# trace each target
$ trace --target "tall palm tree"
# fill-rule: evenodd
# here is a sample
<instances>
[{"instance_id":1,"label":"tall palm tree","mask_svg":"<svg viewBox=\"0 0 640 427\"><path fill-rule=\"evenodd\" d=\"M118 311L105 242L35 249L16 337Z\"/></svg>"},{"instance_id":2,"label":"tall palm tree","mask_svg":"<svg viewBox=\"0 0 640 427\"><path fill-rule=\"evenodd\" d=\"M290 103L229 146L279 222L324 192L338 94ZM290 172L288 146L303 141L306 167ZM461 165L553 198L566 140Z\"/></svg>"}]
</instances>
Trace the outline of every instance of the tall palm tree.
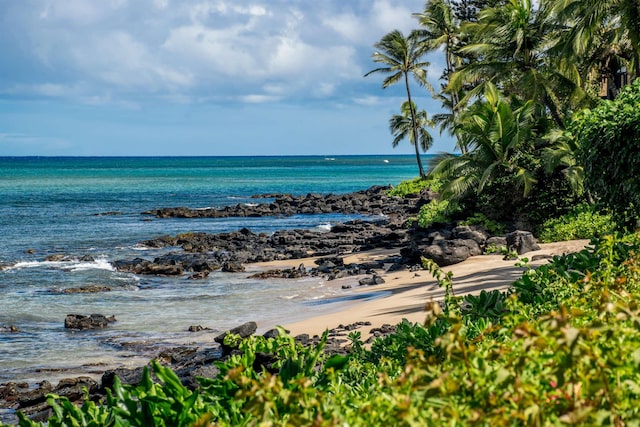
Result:
<instances>
[{"instance_id":1,"label":"tall palm tree","mask_svg":"<svg viewBox=\"0 0 640 427\"><path fill-rule=\"evenodd\" d=\"M414 14L422 28L420 31L423 41L430 51L444 49L446 67L442 77L445 81L443 90L436 96L450 113L443 113L433 117L440 123L440 131L447 130L451 133L457 116L460 98L458 90L446 91L451 74L458 68L461 59L456 56L455 52L460 42L459 38L460 32L459 23L450 0L427 0L423 13ZM461 144L458 138L458 146L463 154L467 149Z\"/></svg>"},{"instance_id":2,"label":"tall palm tree","mask_svg":"<svg viewBox=\"0 0 640 427\"><path fill-rule=\"evenodd\" d=\"M492 83L485 84L484 99L473 104L462 114L456 128L464 142L469 148L469 152L459 156L452 154L442 154L433 159L431 175L446 180L441 192L447 198L461 198L475 190L479 195L489 182L500 177L505 177L517 187L522 188L522 195L526 197L536 181L532 172L522 165L528 163L520 158L531 149L531 141L532 129L535 122L533 101L529 101L514 109Z\"/></svg>"},{"instance_id":3,"label":"tall palm tree","mask_svg":"<svg viewBox=\"0 0 640 427\"><path fill-rule=\"evenodd\" d=\"M427 86L433 93L433 89L426 80L427 68L431 63L422 60L427 51L427 47L419 41L419 33L414 30L406 38L400 30L395 30L383 36L374 46L378 50L372 55L373 61L384 65L366 73L365 77L375 73L388 74L382 84L383 89L400 81L404 81L409 107L414 141L419 141L419 131L408 77L412 76L421 86ZM418 144L414 144L416 157L421 179L426 176L419 153Z\"/></svg>"},{"instance_id":4,"label":"tall palm tree","mask_svg":"<svg viewBox=\"0 0 640 427\"><path fill-rule=\"evenodd\" d=\"M548 53L556 40L560 26L554 21L548 1L543 1L537 6L530 0L508 0L503 6L485 9L479 13L479 22L466 24L461 30L472 36L473 42L461 48L459 52L472 54L478 59L469 63L451 76L450 86L452 90L466 84L471 84L473 88L461 102L466 102L475 96L481 96L487 81L497 85L509 96L516 96L523 100L533 100L541 108L540 115L550 115L557 126L563 128L565 119L572 106L582 98L579 88L579 73L572 62L558 60Z\"/></svg>"},{"instance_id":5,"label":"tall palm tree","mask_svg":"<svg viewBox=\"0 0 640 427\"><path fill-rule=\"evenodd\" d=\"M419 128L418 135L418 144L416 144L415 135L413 131L413 124L411 120L411 108L407 100L401 105L401 114L397 115L393 115L389 121L389 128L394 137L393 144L394 149L403 140L408 138L411 144L415 145L419 145L423 152L427 151L433 143L433 138L427 128L433 128L434 122L428 118L426 110L417 110L414 104L413 108L415 112L416 122Z\"/></svg>"},{"instance_id":6,"label":"tall palm tree","mask_svg":"<svg viewBox=\"0 0 640 427\"><path fill-rule=\"evenodd\" d=\"M598 36L602 27L613 26L616 33L616 41L622 41L627 40L631 46L627 52L629 67L633 77L640 77L640 3L636 0L554 0L554 10L563 21L567 23L569 28L567 42L571 49L578 55L586 55L598 42Z\"/></svg>"}]
</instances>

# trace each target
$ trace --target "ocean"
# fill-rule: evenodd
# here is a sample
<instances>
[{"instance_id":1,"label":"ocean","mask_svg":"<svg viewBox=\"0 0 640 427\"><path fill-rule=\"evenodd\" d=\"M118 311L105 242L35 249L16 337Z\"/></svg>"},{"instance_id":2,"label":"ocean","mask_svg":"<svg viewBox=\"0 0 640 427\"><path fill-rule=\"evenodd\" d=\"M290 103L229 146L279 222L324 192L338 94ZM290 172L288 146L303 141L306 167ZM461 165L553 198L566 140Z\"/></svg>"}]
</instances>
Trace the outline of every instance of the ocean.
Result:
<instances>
[{"instance_id":1,"label":"ocean","mask_svg":"<svg viewBox=\"0 0 640 427\"><path fill-rule=\"evenodd\" d=\"M146 248L139 243L150 238L187 232L223 233L245 227L257 233L296 228L324 230L333 224L363 217L339 214L302 215L280 218L160 219L141 214L150 209L181 206L201 208L271 201L250 197L257 194L288 193L298 195L310 193L339 194L365 189L373 185L395 184L418 175L414 156L381 156L196 157L0 157L0 383L67 377L84 372L99 372L109 366L139 364L162 345L211 340L211 331L187 332L190 325L200 325L219 332L253 319L263 329L331 310L331 304L313 303L330 297L348 297L348 291L317 278L294 280L248 280L248 274L215 272L203 280L189 280L185 277L140 276L114 271L112 261L139 257L152 259L164 250ZM63 328L66 314L112 314L118 320L102 330L75 332ZM67 294L63 290L90 285L110 287L110 292ZM64 254L64 261L45 261L49 255Z\"/></svg>"}]
</instances>

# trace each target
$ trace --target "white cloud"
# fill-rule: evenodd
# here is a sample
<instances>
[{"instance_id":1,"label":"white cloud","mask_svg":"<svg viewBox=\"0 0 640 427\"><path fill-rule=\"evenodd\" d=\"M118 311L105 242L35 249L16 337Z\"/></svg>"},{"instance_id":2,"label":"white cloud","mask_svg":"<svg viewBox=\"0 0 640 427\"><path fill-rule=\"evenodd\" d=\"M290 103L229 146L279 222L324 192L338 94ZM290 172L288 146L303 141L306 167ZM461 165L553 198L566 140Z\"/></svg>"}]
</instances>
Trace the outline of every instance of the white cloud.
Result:
<instances>
[{"instance_id":1,"label":"white cloud","mask_svg":"<svg viewBox=\"0 0 640 427\"><path fill-rule=\"evenodd\" d=\"M381 104L381 102L380 97L376 96L365 96L367 97L356 98L352 101L356 104L366 106L376 106Z\"/></svg>"},{"instance_id":2,"label":"white cloud","mask_svg":"<svg viewBox=\"0 0 640 427\"><path fill-rule=\"evenodd\" d=\"M417 10L413 10L400 2L394 2L387 0L376 0L372 8L373 12L371 17L373 22L377 23L377 28L381 29L386 32L390 31L394 29L398 29L406 33L408 33L411 29L416 27L416 21L412 16L413 12L422 12L423 3Z\"/></svg>"},{"instance_id":3,"label":"white cloud","mask_svg":"<svg viewBox=\"0 0 640 427\"><path fill-rule=\"evenodd\" d=\"M280 97L266 95L258 94L249 94L251 95L246 95L241 97L242 101L249 103L256 104L261 103L265 103L277 101L281 99Z\"/></svg>"},{"instance_id":4,"label":"white cloud","mask_svg":"<svg viewBox=\"0 0 640 427\"><path fill-rule=\"evenodd\" d=\"M407 31L416 24L410 13L420 11L423 0L356 0L345 2L341 0L325 0L318 2L292 2L285 0L200 0L187 2L175 0L63 0L24 0L19 2L0 3L0 17L5 11L10 27L0 27L0 38L19 40L19 45L11 48L22 50L15 57L27 58L31 81L10 82L0 77L0 92L17 87L29 87L45 96L63 97L66 92L76 98L113 100L130 97L135 99L154 97L166 100L213 99L238 99L247 102L272 102L276 100L332 97L337 94L350 93L350 84L361 84L364 71L370 68L371 47L383 34L396 28Z\"/></svg>"}]
</instances>

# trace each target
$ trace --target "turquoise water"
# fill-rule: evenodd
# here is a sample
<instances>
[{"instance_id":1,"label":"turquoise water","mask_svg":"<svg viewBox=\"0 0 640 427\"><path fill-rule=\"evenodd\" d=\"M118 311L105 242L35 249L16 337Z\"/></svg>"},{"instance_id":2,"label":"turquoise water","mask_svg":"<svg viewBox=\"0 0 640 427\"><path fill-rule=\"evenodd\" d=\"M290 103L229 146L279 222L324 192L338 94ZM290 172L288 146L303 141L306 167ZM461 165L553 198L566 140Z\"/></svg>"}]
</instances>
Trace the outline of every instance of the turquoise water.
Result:
<instances>
[{"instance_id":1,"label":"turquoise water","mask_svg":"<svg viewBox=\"0 0 640 427\"><path fill-rule=\"evenodd\" d=\"M0 158L0 327L17 326L19 333L0 332L0 382L23 380L33 381L52 374L37 371L41 367L82 368L91 363L103 366L138 362L139 350L133 351L129 343L149 343L151 353L154 342L179 342L211 338L185 332L190 325L200 324L216 330L223 330L249 320L261 320L264 327L311 315L324 308L322 304L310 305L312 301L345 292L319 279L258 281L246 279L247 275L216 273L201 281L189 281L186 277L172 278L141 277L114 271L111 261L141 256L151 259L159 253L140 246L140 241L164 235L193 231L216 233L247 227L255 232L272 232L279 229L296 228L312 229L359 217L354 215L305 215L283 218L156 219L141 214L146 210L179 206L198 208L262 202L251 195L269 193L344 193L364 189L372 185L394 184L418 175L413 156L346 156L310 157L200 157L154 158ZM102 332L73 333L63 329L64 317L69 313L115 315L118 321ZM90 284L109 286L113 291L94 294L60 294L59 290ZM46 256L63 253L73 261L46 262ZM94 261L80 261L88 254ZM118 215L100 215L112 212Z\"/></svg>"}]
</instances>

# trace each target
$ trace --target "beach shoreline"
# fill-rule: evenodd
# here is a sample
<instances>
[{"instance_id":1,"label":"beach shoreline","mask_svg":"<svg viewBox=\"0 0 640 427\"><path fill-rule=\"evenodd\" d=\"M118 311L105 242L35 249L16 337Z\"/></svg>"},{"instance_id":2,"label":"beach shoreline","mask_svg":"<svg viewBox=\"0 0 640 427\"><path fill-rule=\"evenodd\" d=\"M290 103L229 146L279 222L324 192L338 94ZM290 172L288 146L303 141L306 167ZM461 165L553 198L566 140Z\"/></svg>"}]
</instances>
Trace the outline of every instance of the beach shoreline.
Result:
<instances>
[{"instance_id":1,"label":"beach shoreline","mask_svg":"<svg viewBox=\"0 0 640 427\"><path fill-rule=\"evenodd\" d=\"M386 325L393 327L405 319L411 323L422 323L425 319L425 306L428 301L438 301L444 297L444 291L426 269L414 270L405 268L401 270L380 272L385 283L346 289L344 296L333 297L320 302L327 305L323 314L311 313L308 317L294 319L290 322L271 322L267 319L257 319L259 324L255 334L262 334L280 325L293 337L307 336L312 339L330 330L334 336L332 346L348 344L346 331L360 333L360 339L366 343L376 331L384 330ZM453 287L455 295L474 294L484 291L505 290L521 275L525 268L517 265L515 260L505 260L502 255L479 255L442 269L453 274ZM553 256L577 252L588 246L588 240L571 241L541 244L540 249L523 255L533 268L547 263ZM96 367L66 372L62 375L55 375L61 381L56 388L72 383L75 388L94 387L94 391L104 388L104 375L114 367ZM214 369L212 362L220 357L215 348L214 339L221 331L202 331L197 339L164 352L164 357L178 355L189 347L210 356L209 361L201 360L203 369ZM346 264L367 262L390 258L398 253L399 248L364 251L341 256ZM267 271L273 269L295 268L301 264L312 265L318 257L247 264L248 271ZM13 423L16 409L25 410L36 416L32 410L41 411L41 406L14 408L11 400L7 400L2 389L14 387L7 383L0 386L0 420ZM41 382L34 390L31 386L23 390L21 396L37 396L33 400L43 399L50 390L43 386L54 380L43 373ZM129 365L111 371L119 375L138 375L140 367ZM358 284L359 275L331 281L331 286L341 287L345 283ZM102 385L98 382L101 375ZM218 355L211 356L212 351Z\"/></svg>"},{"instance_id":2,"label":"beach shoreline","mask_svg":"<svg viewBox=\"0 0 640 427\"><path fill-rule=\"evenodd\" d=\"M326 330L334 329L340 325L352 324L369 321L372 325L360 326L353 330L361 332L364 341L371 336L370 330L386 324L395 325L405 319L413 323L423 323L425 316L424 307L428 301L444 299L444 289L439 287L436 281L427 270L410 271L405 269L398 271L380 273L386 283L370 286L359 286L348 294L355 297L343 302L336 302L335 310L322 314L280 325L265 324L260 327L260 331L282 326L293 336L303 334L320 335ZM522 275L526 267L516 266L516 260L506 260L499 254L473 256L461 263L441 268L446 272L453 272L453 290L456 295L477 294L482 291L505 290ZM540 244L540 249L521 255L529 260L528 265L535 268L547 263L553 256L579 252L589 244L589 240L574 240L569 241ZM398 249L380 249L344 255L344 263L361 263L386 258L398 253ZM312 263L315 258L278 261L251 264L251 268L262 269L293 268L302 263ZM384 294L376 298L357 298L358 294L374 293ZM357 281L357 277L349 277L349 282Z\"/></svg>"}]
</instances>

